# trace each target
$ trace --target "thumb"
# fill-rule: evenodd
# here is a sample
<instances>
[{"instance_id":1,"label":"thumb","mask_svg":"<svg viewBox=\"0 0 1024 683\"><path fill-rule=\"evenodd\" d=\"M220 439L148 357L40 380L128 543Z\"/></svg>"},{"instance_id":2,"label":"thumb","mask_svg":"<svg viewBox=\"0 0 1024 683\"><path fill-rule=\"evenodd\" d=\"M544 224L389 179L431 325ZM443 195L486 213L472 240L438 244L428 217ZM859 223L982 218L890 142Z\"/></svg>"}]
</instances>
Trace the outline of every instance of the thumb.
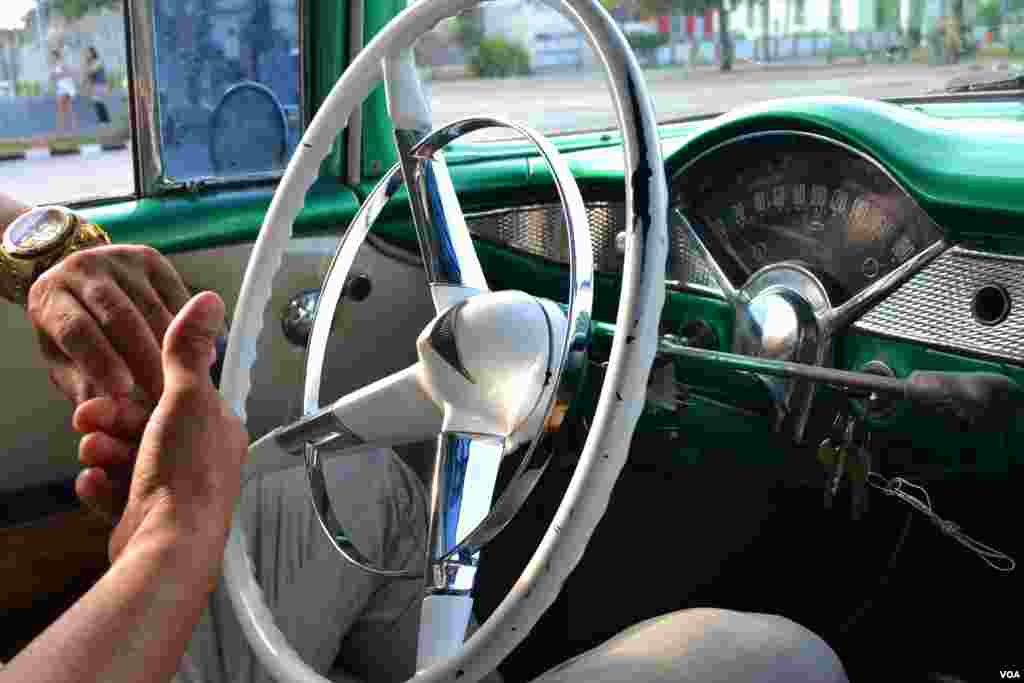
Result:
<instances>
[{"instance_id":1,"label":"thumb","mask_svg":"<svg viewBox=\"0 0 1024 683\"><path fill-rule=\"evenodd\" d=\"M195 386L210 382L209 370L216 357L215 340L223 326L225 307L219 296L212 292L203 292L192 298L175 316L166 333L163 346L163 365L166 389L184 386Z\"/></svg>"}]
</instances>

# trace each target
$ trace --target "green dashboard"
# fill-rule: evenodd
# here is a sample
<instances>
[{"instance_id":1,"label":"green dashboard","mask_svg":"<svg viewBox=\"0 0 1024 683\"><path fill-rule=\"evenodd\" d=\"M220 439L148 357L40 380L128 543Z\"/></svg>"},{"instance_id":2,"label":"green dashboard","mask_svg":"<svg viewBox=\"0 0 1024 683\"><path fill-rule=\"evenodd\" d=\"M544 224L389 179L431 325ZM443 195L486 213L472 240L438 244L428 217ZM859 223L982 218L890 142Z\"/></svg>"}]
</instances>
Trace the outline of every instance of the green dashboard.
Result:
<instances>
[{"instance_id":1,"label":"green dashboard","mask_svg":"<svg viewBox=\"0 0 1024 683\"><path fill-rule=\"evenodd\" d=\"M814 97L767 102L708 119L663 125L663 154L670 179L695 159L727 141L769 131L805 132L843 145L875 161L938 226L947 245L1009 258L1024 252L1024 148L1024 102L933 102L899 105L842 97ZM86 214L109 228L117 240L148 243L169 253L253 241L274 188L264 187L206 190L89 208ZM646 412L640 429L687 433L686 457L699 457L703 442L714 442L724 433L757 439L770 425L770 399L756 377L716 369L713 364L676 361L676 380L690 392L687 409L672 413L652 408ZM941 477L960 470L1002 474L1020 463L1020 434L1015 428L1000 432L950 431L940 416L916 415L897 409L872 424L897 459L902 451L918 476ZM527 207L556 200L548 169L530 147L513 141L452 147L448 155L453 179L467 213ZM962 349L895 334L878 334L855 328L836 338L834 367L858 370L871 360L884 361L899 378L915 370L996 371L1024 383L1024 368L1017 357ZM588 203L623 202L622 159L616 132L560 136L554 140L568 161ZM532 293L559 299L564 291L564 265L488 239L476 239L481 261L496 288L528 288ZM310 193L294 230L297 236L337 232L351 220L373 183L350 187L322 178ZM729 350L733 336L733 312L726 302L703 289L683 287L670 290L663 316L663 329L670 333L697 319L715 330L720 350ZM373 230L385 240L413 251L416 243L403 194L397 194ZM619 283L614 272L599 273L594 319L614 321ZM1015 308L1005 324L1008 335L1018 334ZM601 354L608 326L595 335L595 354ZM931 452L926 464L912 454L924 450ZM1014 271L1009 273L1011 291L1018 285Z\"/></svg>"}]
</instances>

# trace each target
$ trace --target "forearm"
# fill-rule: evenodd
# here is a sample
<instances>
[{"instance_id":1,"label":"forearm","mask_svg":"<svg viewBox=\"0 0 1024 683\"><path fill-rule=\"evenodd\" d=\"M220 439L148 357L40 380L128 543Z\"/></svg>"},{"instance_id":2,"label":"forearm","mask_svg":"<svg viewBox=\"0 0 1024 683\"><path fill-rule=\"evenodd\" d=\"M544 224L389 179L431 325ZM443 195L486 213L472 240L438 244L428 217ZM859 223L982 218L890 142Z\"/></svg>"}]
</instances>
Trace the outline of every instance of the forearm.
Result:
<instances>
[{"instance_id":1,"label":"forearm","mask_svg":"<svg viewBox=\"0 0 1024 683\"><path fill-rule=\"evenodd\" d=\"M113 683L169 681L175 672L219 572L222 548L210 543L155 539L126 550L98 583L0 672L0 683L77 683L94 682Z\"/></svg>"}]
</instances>

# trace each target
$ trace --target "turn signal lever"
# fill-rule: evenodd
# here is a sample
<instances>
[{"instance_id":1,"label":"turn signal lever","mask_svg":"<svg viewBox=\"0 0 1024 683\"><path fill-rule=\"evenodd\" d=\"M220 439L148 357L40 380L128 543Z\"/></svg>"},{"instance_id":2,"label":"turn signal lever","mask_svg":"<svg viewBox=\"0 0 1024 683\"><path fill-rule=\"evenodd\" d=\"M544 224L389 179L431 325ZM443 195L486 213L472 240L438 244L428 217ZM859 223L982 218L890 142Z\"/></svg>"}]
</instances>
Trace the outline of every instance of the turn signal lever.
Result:
<instances>
[{"instance_id":1,"label":"turn signal lever","mask_svg":"<svg viewBox=\"0 0 1024 683\"><path fill-rule=\"evenodd\" d=\"M1024 390L1013 380L1001 374L985 372L955 372L915 371L906 378L901 378L835 369L792 362L750 357L736 354L693 348L663 337L658 344L659 355L705 362L710 361L719 367L764 375L803 379L825 384L845 392L861 395L876 395L906 400L923 409L957 418L973 426L983 422L993 423L1008 416L1024 403Z\"/></svg>"}]
</instances>

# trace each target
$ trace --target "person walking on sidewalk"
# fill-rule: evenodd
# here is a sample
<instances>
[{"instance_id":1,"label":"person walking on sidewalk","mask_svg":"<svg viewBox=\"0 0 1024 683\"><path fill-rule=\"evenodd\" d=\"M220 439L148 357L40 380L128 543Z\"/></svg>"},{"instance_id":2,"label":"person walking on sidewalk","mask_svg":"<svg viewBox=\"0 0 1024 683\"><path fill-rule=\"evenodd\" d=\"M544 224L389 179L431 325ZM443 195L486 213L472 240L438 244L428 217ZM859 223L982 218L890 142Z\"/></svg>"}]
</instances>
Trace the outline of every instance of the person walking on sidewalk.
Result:
<instances>
[{"instance_id":1,"label":"person walking on sidewalk","mask_svg":"<svg viewBox=\"0 0 1024 683\"><path fill-rule=\"evenodd\" d=\"M83 94L91 99L96 113L98 122L102 125L111 123L108 109L102 97L109 93L108 81L105 66L94 46L89 46L84 53L84 67Z\"/></svg>"},{"instance_id":2,"label":"person walking on sidewalk","mask_svg":"<svg viewBox=\"0 0 1024 683\"><path fill-rule=\"evenodd\" d=\"M56 105L57 121L57 129L63 132L69 114L70 116L70 131L77 129L77 118L73 106L73 98L77 96L78 92L71 68L65 63L62 52L59 48L52 51L53 64L50 71L50 77L55 85L57 101Z\"/></svg>"}]
</instances>

